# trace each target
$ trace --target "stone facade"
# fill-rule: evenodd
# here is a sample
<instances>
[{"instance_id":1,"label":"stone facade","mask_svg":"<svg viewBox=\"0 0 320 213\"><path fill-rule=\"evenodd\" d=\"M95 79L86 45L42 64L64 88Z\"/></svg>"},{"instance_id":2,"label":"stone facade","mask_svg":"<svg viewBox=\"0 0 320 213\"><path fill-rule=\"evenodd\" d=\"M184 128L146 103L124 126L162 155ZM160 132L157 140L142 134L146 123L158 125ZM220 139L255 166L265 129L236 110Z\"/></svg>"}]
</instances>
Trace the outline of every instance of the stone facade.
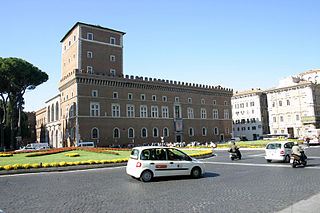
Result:
<instances>
[{"instance_id":1,"label":"stone facade","mask_svg":"<svg viewBox=\"0 0 320 213\"><path fill-rule=\"evenodd\" d=\"M211 86L135 76L123 75L123 37L124 33L106 28L77 22L61 41L62 45L62 77L59 84L60 94L47 102L46 113L38 112L37 120L43 121L43 114L47 116L46 127L49 135L48 139L54 147L65 146L74 146L81 141L94 141L97 146L121 145L128 144L140 145L146 143L161 142L161 136L165 142L217 141L230 139L232 131L231 112L231 102L232 90L223 88L219 86ZM52 110L52 103L58 103L58 115L51 121L52 116L48 111Z\"/></svg>"}]
</instances>

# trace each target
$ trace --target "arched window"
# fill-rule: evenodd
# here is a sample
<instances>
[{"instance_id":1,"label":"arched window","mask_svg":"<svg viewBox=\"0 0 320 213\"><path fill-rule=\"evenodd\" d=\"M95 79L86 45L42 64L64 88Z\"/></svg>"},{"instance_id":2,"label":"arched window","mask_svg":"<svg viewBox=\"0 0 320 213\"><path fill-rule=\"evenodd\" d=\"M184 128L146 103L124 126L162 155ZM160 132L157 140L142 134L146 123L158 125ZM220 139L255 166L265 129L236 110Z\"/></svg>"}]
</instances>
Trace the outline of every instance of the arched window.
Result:
<instances>
[{"instance_id":1,"label":"arched window","mask_svg":"<svg viewBox=\"0 0 320 213\"><path fill-rule=\"evenodd\" d=\"M153 137L159 137L158 130L158 128L153 128Z\"/></svg>"},{"instance_id":2,"label":"arched window","mask_svg":"<svg viewBox=\"0 0 320 213\"><path fill-rule=\"evenodd\" d=\"M48 106L47 109L47 122L49 123L51 121L50 118L50 106Z\"/></svg>"},{"instance_id":3,"label":"arched window","mask_svg":"<svg viewBox=\"0 0 320 213\"><path fill-rule=\"evenodd\" d=\"M207 130L204 126L202 129L202 135L205 136L207 135Z\"/></svg>"},{"instance_id":4,"label":"arched window","mask_svg":"<svg viewBox=\"0 0 320 213\"><path fill-rule=\"evenodd\" d=\"M54 104L52 104L51 109L51 121L54 121L55 120L54 115Z\"/></svg>"},{"instance_id":5,"label":"arched window","mask_svg":"<svg viewBox=\"0 0 320 213\"><path fill-rule=\"evenodd\" d=\"M143 138L147 138L148 137L147 133L147 129L146 128L142 128L141 131L141 137Z\"/></svg>"},{"instance_id":6,"label":"arched window","mask_svg":"<svg viewBox=\"0 0 320 213\"><path fill-rule=\"evenodd\" d=\"M135 137L134 130L133 128L129 128L128 131L128 138L134 138Z\"/></svg>"},{"instance_id":7,"label":"arched window","mask_svg":"<svg viewBox=\"0 0 320 213\"><path fill-rule=\"evenodd\" d=\"M120 132L119 128L114 128L113 133L113 138L120 138Z\"/></svg>"},{"instance_id":8,"label":"arched window","mask_svg":"<svg viewBox=\"0 0 320 213\"><path fill-rule=\"evenodd\" d=\"M194 129L193 128L189 128L189 136L194 136Z\"/></svg>"},{"instance_id":9,"label":"arched window","mask_svg":"<svg viewBox=\"0 0 320 213\"><path fill-rule=\"evenodd\" d=\"M166 126L164 129L163 127L163 136L165 137L169 137L169 130Z\"/></svg>"},{"instance_id":10,"label":"arched window","mask_svg":"<svg viewBox=\"0 0 320 213\"><path fill-rule=\"evenodd\" d=\"M56 121L57 120L59 120L59 106L58 102L56 102L55 111L56 116L55 114Z\"/></svg>"},{"instance_id":11,"label":"arched window","mask_svg":"<svg viewBox=\"0 0 320 213\"><path fill-rule=\"evenodd\" d=\"M94 139L98 139L99 137L99 129L97 128L92 128L91 133L91 138Z\"/></svg>"},{"instance_id":12,"label":"arched window","mask_svg":"<svg viewBox=\"0 0 320 213\"><path fill-rule=\"evenodd\" d=\"M214 130L214 134L216 135L220 134L219 133L218 127L215 127Z\"/></svg>"}]
</instances>

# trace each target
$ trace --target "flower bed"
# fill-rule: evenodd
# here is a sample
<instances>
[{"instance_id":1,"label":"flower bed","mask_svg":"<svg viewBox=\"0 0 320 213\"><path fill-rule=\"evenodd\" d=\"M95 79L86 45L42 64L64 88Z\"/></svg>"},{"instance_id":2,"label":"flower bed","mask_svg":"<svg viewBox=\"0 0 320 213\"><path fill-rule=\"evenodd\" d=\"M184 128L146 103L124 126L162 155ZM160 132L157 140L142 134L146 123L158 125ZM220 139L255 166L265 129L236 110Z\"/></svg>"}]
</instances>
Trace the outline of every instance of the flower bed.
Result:
<instances>
[{"instance_id":1,"label":"flower bed","mask_svg":"<svg viewBox=\"0 0 320 213\"><path fill-rule=\"evenodd\" d=\"M77 157L81 155L78 153L68 153L70 154L66 154L65 156L72 157Z\"/></svg>"},{"instance_id":2,"label":"flower bed","mask_svg":"<svg viewBox=\"0 0 320 213\"><path fill-rule=\"evenodd\" d=\"M13 154L9 154L5 153L6 154L0 154L0 157L9 157L13 156Z\"/></svg>"}]
</instances>

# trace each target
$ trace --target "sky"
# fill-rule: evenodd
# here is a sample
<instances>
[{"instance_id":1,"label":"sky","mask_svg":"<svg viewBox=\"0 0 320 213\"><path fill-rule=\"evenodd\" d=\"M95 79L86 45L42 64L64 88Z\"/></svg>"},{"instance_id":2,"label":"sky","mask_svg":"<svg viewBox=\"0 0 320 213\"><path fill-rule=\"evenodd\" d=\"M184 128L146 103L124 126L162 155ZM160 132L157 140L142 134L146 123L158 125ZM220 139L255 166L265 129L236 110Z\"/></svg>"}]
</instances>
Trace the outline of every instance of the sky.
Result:
<instances>
[{"instance_id":1,"label":"sky","mask_svg":"<svg viewBox=\"0 0 320 213\"><path fill-rule=\"evenodd\" d=\"M220 85L225 88L231 88L234 92L256 88L267 89L277 86L280 79L312 69L319 69L320 31L319 25L320 21L320 1L316 0L162 0L78 0L60 1L15 0L7 1L2 0L1 4L0 23L0 58L17 57L28 61L49 75L49 80L33 90L26 91L25 97L25 111L36 111L45 106L45 102L59 93L58 84L61 77L61 45L60 41L72 26L77 22L92 24L125 32L124 39L124 75L131 75L202 84L215 86Z\"/></svg>"}]
</instances>

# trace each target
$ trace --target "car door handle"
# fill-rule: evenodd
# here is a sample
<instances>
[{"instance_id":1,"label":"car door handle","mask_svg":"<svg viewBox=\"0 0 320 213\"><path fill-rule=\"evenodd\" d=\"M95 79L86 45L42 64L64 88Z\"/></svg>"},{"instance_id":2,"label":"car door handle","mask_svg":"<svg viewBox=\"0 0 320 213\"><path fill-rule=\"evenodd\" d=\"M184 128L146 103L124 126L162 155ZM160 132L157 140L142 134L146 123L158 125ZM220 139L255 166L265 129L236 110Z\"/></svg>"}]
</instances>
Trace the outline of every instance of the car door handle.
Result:
<instances>
[{"instance_id":1,"label":"car door handle","mask_svg":"<svg viewBox=\"0 0 320 213\"><path fill-rule=\"evenodd\" d=\"M154 165L154 163L149 163L152 165Z\"/></svg>"},{"instance_id":2,"label":"car door handle","mask_svg":"<svg viewBox=\"0 0 320 213\"><path fill-rule=\"evenodd\" d=\"M170 164L173 164L173 162L170 162Z\"/></svg>"}]
</instances>

